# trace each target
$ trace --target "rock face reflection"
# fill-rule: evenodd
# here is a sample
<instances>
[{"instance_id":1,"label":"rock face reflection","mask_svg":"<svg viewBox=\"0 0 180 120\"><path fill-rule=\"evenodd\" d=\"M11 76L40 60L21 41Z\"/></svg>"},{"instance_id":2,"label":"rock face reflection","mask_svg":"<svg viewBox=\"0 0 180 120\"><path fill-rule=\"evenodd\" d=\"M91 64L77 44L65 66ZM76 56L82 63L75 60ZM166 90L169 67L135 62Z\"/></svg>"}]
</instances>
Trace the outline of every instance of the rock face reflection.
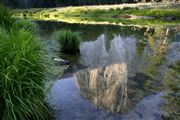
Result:
<instances>
[{"instance_id":1,"label":"rock face reflection","mask_svg":"<svg viewBox=\"0 0 180 120\"><path fill-rule=\"evenodd\" d=\"M127 65L124 63L120 64L115 64L108 66L100 68L96 68L94 69L81 72L77 73L76 76L78 80L77 83L82 95L83 96L91 101L98 107L108 109L114 112L118 112L123 111L126 106L127 96Z\"/></svg>"},{"instance_id":2,"label":"rock face reflection","mask_svg":"<svg viewBox=\"0 0 180 120\"><path fill-rule=\"evenodd\" d=\"M131 66L131 60L135 58L136 48L135 39L131 37L127 38L122 38L119 36L115 36L113 40L111 42L109 50L106 50L105 43L105 36L101 35L96 41L92 42L87 42L83 43L80 50L83 64L89 66L89 68L85 70L82 70L76 73L75 75L77 79L77 85L80 91L81 95L92 102L95 106L99 108L103 108L109 110L113 112L125 112L129 110L131 105L132 105L128 99L128 93L127 84L129 71L128 70L128 66Z\"/></svg>"}]
</instances>

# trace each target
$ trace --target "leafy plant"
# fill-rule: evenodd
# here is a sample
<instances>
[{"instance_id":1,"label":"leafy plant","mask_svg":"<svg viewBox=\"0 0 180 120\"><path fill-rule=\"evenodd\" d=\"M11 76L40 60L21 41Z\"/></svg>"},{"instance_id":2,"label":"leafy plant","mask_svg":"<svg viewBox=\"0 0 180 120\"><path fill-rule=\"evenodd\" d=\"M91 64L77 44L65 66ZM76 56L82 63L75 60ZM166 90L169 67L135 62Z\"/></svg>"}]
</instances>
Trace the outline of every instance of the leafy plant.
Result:
<instances>
[{"instance_id":1,"label":"leafy plant","mask_svg":"<svg viewBox=\"0 0 180 120\"><path fill-rule=\"evenodd\" d=\"M12 15L12 14L9 9L8 9L1 4L0 5L0 26L3 26L7 29L12 26L12 25L15 21L15 19L11 17Z\"/></svg>"},{"instance_id":2,"label":"leafy plant","mask_svg":"<svg viewBox=\"0 0 180 120\"><path fill-rule=\"evenodd\" d=\"M43 55L41 51L41 47L34 37L30 32L24 30L20 30L15 33L7 33L6 30L0 29L0 41L1 45L0 50L0 80L1 78L0 85L0 103L5 103L0 105L1 106L0 111L4 111L1 114L3 120L27 120L31 119L40 120L48 120L48 115L50 115L48 108L44 103L44 98L46 94L45 87L46 70L43 59Z\"/></svg>"},{"instance_id":3,"label":"leafy plant","mask_svg":"<svg viewBox=\"0 0 180 120\"><path fill-rule=\"evenodd\" d=\"M167 101L165 105L163 106L166 111L169 115L167 119L168 120L179 120L180 116L180 87L180 61L177 61L177 62L171 65L169 70L166 73L165 77L165 81L164 83L166 88L168 92L168 93L165 97Z\"/></svg>"},{"instance_id":4,"label":"leafy plant","mask_svg":"<svg viewBox=\"0 0 180 120\"><path fill-rule=\"evenodd\" d=\"M61 47L61 51L65 53L67 53L74 54L79 53L80 42L80 38L78 34L75 32L70 31L72 30L64 29L66 30L59 31L57 34L57 39L59 42Z\"/></svg>"},{"instance_id":5,"label":"leafy plant","mask_svg":"<svg viewBox=\"0 0 180 120\"><path fill-rule=\"evenodd\" d=\"M18 29L16 30L21 29L23 29L30 32L35 33L37 28L37 25L33 22L32 22L25 20L16 20L14 26L13 24L14 29Z\"/></svg>"},{"instance_id":6,"label":"leafy plant","mask_svg":"<svg viewBox=\"0 0 180 120\"><path fill-rule=\"evenodd\" d=\"M34 29L32 24L26 21L15 21L11 16L7 9L1 5L0 8L0 49L0 108L0 119L3 120L49 120L51 115L48 107L44 100L47 93L47 88L45 88L45 84L47 83L47 79L49 79L49 72L47 68L45 53L43 52L43 48L38 40L35 38L33 33Z\"/></svg>"}]
</instances>

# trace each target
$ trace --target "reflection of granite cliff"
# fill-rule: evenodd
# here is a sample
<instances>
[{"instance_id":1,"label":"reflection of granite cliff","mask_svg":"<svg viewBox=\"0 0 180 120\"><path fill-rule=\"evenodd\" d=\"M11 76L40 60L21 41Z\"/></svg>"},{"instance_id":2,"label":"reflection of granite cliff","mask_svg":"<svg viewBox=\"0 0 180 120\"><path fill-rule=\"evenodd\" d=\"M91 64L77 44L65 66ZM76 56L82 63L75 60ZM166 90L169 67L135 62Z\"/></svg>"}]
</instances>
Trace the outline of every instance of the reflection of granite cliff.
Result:
<instances>
[{"instance_id":1,"label":"reflection of granite cliff","mask_svg":"<svg viewBox=\"0 0 180 120\"><path fill-rule=\"evenodd\" d=\"M128 66L132 66L132 61L135 57L136 49L135 39L131 38L124 38L124 39L119 36L115 36L113 40L111 42L110 48L107 53L107 51L106 51L104 35L101 35L96 41L92 42L86 42L81 45L81 50L80 48L81 55L81 59L83 64L90 67L89 69L79 71L75 75L77 79L77 84L82 96L88 99L93 102L94 105L100 108L104 108L114 112L124 112L129 111L132 107L133 103L132 105L127 98L128 98L127 83L128 73L129 75ZM128 106L127 104L128 101Z\"/></svg>"},{"instance_id":2,"label":"reflection of granite cliff","mask_svg":"<svg viewBox=\"0 0 180 120\"><path fill-rule=\"evenodd\" d=\"M93 70L81 71L77 73L76 72L77 83L82 95L83 96L93 102L97 107L104 108L108 109L114 112L118 112L123 111L123 110L126 106L127 94L127 65L124 63L120 64L114 64L106 67L91 69Z\"/></svg>"},{"instance_id":3,"label":"reflection of granite cliff","mask_svg":"<svg viewBox=\"0 0 180 120\"><path fill-rule=\"evenodd\" d=\"M105 66L110 65L116 63L126 63L130 69L128 69L128 74L134 74L133 68L134 68L136 64L132 63L135 61L136 51L136 42L135 38L131 37L123 38L119 36L115 36L113 40L112 38L110 45L110 47L107 51L106 45L105 36L103 33L100 37L98 37L96 41L86 42L82 43L81 47L80 48L81 60L81 64L82 64L91 68L93 68Z\"/></svg>"}]
</instances>

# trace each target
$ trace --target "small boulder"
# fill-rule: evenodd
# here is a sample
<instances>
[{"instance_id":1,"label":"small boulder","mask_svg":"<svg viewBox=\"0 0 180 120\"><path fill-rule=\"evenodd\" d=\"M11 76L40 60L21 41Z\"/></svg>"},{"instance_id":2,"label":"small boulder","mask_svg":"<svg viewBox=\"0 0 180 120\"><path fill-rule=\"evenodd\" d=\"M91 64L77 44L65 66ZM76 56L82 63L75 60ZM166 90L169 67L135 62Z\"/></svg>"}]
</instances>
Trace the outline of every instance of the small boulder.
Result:
<instances>
[{"instance_id":1,"label":"small boulder","mask_svg":"<svg viewBox=\"0 0 180 120\"><path fill-rule=\"evenodd\" d=\"M53 59L56 66L58 66L69 65L70 63L70 61L61 59L62 58L55 58Z\"/></svg>"}]
</instances>

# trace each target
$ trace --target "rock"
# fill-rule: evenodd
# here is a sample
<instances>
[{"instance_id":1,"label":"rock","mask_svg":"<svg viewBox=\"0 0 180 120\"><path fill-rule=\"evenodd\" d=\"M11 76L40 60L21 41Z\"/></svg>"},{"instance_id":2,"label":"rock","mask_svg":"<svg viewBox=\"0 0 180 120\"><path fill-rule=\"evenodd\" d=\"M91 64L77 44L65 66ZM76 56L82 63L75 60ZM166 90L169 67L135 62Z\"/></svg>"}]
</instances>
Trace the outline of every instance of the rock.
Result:
<instances>
[{"instance_id":1,"label":"rock","mask_svg":"<svg viewBox=\"0 0 180 120\"><path fill-rule=\"evenodd\" d=\"M64 60L59 58L55 58L53 59L54 61L56 66L58 66L69 65L71 63L67 60Z\"/></svg>"}]
</instances>

